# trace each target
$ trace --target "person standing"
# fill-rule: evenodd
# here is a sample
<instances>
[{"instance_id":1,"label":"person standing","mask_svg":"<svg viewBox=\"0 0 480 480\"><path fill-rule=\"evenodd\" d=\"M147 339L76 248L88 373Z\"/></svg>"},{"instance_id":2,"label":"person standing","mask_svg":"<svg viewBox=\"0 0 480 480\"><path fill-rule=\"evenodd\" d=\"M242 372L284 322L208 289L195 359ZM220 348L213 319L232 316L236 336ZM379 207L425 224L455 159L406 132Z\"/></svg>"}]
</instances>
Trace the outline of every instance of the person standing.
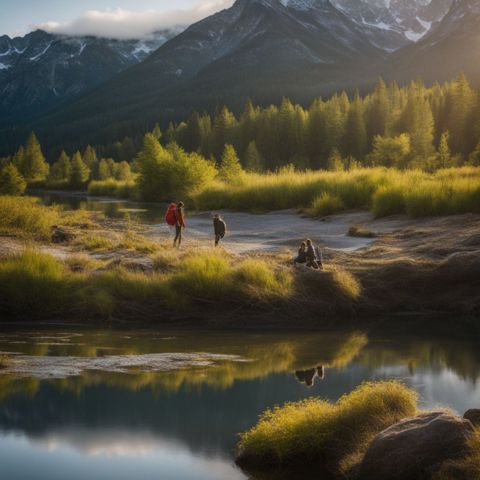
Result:
<instances>
[{"instance_id":1,"label":"person standing","mask_svg":"<svg viewBox=\"0 0 480 480\"><path fill-rule=\"evenodd\" d=\"M184 202L179 202L175 210L175 221L176 219L175 227L175 231L174 248L180 248L182 241L182 230L186 228L184 212Z\"/></svg>"},{"instance_id":2,"label":"person standing","mask_svg":"<svg viewBox=\"0 0 480 480\"><path fill-rule=\"evenodd\" d=\"M213 220L214 231L215 239L215 246L216 248L219 244L221 239L223 239L226 233L226 224L224 220L219 216L221 215L215 214Z\"/></svg>"}]
</instances>

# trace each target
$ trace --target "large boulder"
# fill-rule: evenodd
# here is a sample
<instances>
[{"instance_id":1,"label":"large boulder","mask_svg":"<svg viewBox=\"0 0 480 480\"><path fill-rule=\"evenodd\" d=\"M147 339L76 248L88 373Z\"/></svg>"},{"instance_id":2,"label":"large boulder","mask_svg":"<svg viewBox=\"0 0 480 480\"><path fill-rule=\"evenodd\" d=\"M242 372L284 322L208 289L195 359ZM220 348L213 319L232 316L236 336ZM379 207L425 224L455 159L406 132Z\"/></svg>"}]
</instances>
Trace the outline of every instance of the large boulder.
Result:
<instances>
[{"instance_id":1,"label":"large boulder","mask_svg":"<svg viewBox=\"0 0 480 480\"><path fill-rule=\"evenodd\" d=\"M463 418L441 411L423 414L403 420L378 434L371 443L359 468L359 478L367 480L430 480L434 478L434 474L445 461L461 458L468 454L468 441L474 432L474 428L471 422Z\"/></svg>"}]
</instances>

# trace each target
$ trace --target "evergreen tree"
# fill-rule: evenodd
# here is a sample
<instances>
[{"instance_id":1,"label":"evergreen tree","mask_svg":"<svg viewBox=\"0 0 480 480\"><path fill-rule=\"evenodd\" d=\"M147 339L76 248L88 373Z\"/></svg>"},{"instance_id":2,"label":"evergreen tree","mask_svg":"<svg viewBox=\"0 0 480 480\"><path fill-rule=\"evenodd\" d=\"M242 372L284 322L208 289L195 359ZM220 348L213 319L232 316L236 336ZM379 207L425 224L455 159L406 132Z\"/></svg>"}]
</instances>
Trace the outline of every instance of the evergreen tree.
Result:
<instances>
[{"instance_id":1,"label":"evergreen tree","mask_svg":"<svg viewBox=\"0 0 480 480\"><path fill-rule=\"evenodd\" d=\"M28 182L45 180L49 171L49 166L45 159L35 133L32 132L29 137L26 144L22 168L21 172L26 180Z\"/></svg>"},{"instance_id":2,"label":"evergreen tree","mask_svg":"<svg viewBox=\"0 0 480 480\"><path fill-rule=\"evenodd\" d=\"M185 149L190 152L199 151L202 143L202 128L201 124L200 115L195 111L189 118L186 124L185 129L184 138L182 144Z\"/></svg>"},{"instance_id":3,"label":"evergreen tree","mask_svg":"<svg viewBox=\"0 0 480 480\"><path fill-rule=\"evenodd\" d=\"M99 162L96 151L92 146L88 145L85 150L82 158L84 163L90 169L91 177L96 179L98 175Z\"/></svg>"},{"instance_id":4,"label":"evergreen tree","mask_svg":"<svg viewBox=\"0 0 480 480\"><path fill-rule=\"evenodd\" d=\"M70 184L73 188L81 188L88 182L90 175L90 170L87 165L83 161L82 156L78 150L72 157L71 165L71 169Z\"/></svg>"},{"instance_id":5,"label":"evergreen tree","mask_svg":"<svg viewBox=\"0 0 480 480\"><path fill-rule=\"evenodd\" d=\"M334 148L328 158L327 165L327 169L331 171L343 171L345 168L342 157L337 149Z\"/></svg>"},{"instance_id":6,"label":"evergreen tree","mask_svg":"<svg viewBox=\"0 0 480 480\"><path fill-rule=\"evenodd\" d=\"M225 146L220 165L219 174L220 179L228 183L236 183L242 180L245 174L243 170L236 152L233 146L229 144L225 145Z\"/></svg>"},{"instance_id":7,"label":"evergreen tree","mask_svg":"<svg viewBox=\"0 0 480 480\"><path fill-rule=\"evenodd\" d=\"M254 172L262 172L264 169L264 161L256 145L256 141L251 141L248 145L245 155L244 164L247 171Z\"/></svg>"},{"instance_id":8,"label":"evergreen tree","mask_svg":"<svg viewBox=\"0 0 480 480\"><path fill-rule=\"evenodd\" d=\"M470 155L468 159L468 164L473 166L480 167L480 142L479 142L474 150Z\"/></svg>"},{"instance_id":9,"label":"evergreen tree","mask_svg":"<svg viewBox=\"0 0 480 480\"><path fill-rule=\"evenodd\" d=\"M213 153L216 158L220 158L224 149L226 144L232 143L234 135L233 136L233 131L236 125L236 120L234 115L229 111L227 107L223 107L216 116L213 127Z\"/></svg>"},{"instance_id":10,"label":"evergreen tree","mask_svg":"<svg viewBox=\"0 0 480 480\"><path fill-rule=\"evenodd\" d=\"M0 170L0 195L22 195L25 191L27 186L26 182L19 172L15 165L11 164L8 164Z\"/></svg>"},{"instance_id":11,"label":"evergreen tree","mask_svg":"<svg viewBox=\"0 0 480 480\"><path fill-rule=\"evenodd\" d=\"M434 124L432 110L426 96L425 88L421 85L415 83L410 85L408 92L408 100L400 121L400 131L409 135L411 143L411 149L413 157L416 157L421 160L429 157L434 150L433 144L434 136Z\"/></svg>"},{"instance_id":12,"label":"evergreen tree","mask_svg":"<svg viewBox=\"0 0 480 480\"><path fill-rule=\"evenodd\" d=\"M373 143L373 149L367 158L368 163L373 166L380 166L400 168L406 168L410 157L411 149L410 137L406 134L402 134L396 137L389 137L375 136Z\"/></svg>"},{"instance_id":13,"label":"evergreen tree","mask_svg":"<svg viewBox=\"0 0 480 480\"><path fill-rule=\"evenodd\" d=\"M363 115L363 110L361 101L358 93L350 107L347 119L343 147L347 156L352 156L358 159L363 159L366 153L367 141L367 134L366 127Z\"/></svg>"},{"instance_id":14,"label":"evergreen tree","mask_svg":"<svg viewBox=\"0 0 480 480\"><path fill-rule=\"evenodd\" d=\"M138 183L140 192L145 200L158 200L160 196L165 193L159 190L159 185L163 185L164 188L169 188L169 184L161 169L159 168L168 156L168 152L163 148L153 134L147 133L144 138L143 146L137 155L136 160L139 166L140 172Z\"/></svg>"},{"instance_id":15,"label":"evergreen tree","mask_svg":"<svg viewBox=\"0 0 480 480\"><path fill-rule=\"evenodd\" d=\"M372 96L370 108L368 113L367 140L368 147L372 146L374 137L379 136L384 136L386 132L388 119L389 105L386 83L381 79L380 79Z\"/></svg>"},{"instance_id":16,"label":"evergreen tree","mask_svg":"<svg viewBox=\"0 0 480 480\"><path fill-rule=\"evenodd\" d=\"M437 159L437 168L446 168L452 165L452 157L449 145L449 140L450 136L449 132L444 132L441 137L438 150Z\"/></svg>"},{"instance_id":17,"label":"evergreen tree","mask_svg":"<svg viewBox=\"0 0 480 480\"><path fill-rule=\"evenodd\" d=\"M113 174L112 169L111 167L113 163L113 159L101 159L99 163L98 172L98 179L101 180L105 180L111 178L112 178Z\"/></svg>"},{"instance_id":18,"label":"evergreen tree","mask_svg":"<svg viewBox=\"0 0 480 480\"><path fill-rule=\"evenodd\" d=\"M456 153L468 154L467 149L469 142L468 132L470 116L476 102L476 94L471 87L464 74L460 74L456 81L451 84L447 90L446 107L445 113L446 123L445 128L451 133L451 144L452 150Z\"/></svg>"},{"instance_id":19,"label":"evergreen tree","mask_svg":"<svg viewBox=\"0 0 480 480\"><path fill-rule=\"evenodd\" d=\"M72 171L72 167L71 162L69 157L63 149L58 160L51 166L49 174L49 181L54 182L69 182L71 175Z\"/></svg>"},{"instance_id":20,"label":"evergreen tree","mask_svg":"<svg viewBox=\"0 0 480 480\"><path fill-rule=\"evenodd\" d=\"M116 163L114 166L114 177L116 180L123 181L129 180L131 177L131 169L129 163L125 161L121 161L123 162Z\"/></svg>"},{"instance_id":21,"label":"evergreen tree","mask_svg":"<svg viewBox=\"0 0 480 480\"><path fill-rule=\"evenodd\" d=\"M156 123L153 130L152 131L152 135L159 141L160 141L162 137L162 133L160 127L158 123Z\"/></svg>"},{"instance_id":22,"label":"evergreen tree","mask_svg":"<svg viewBox=\"0 0 480 480\"><path fill-rule=\"evenodd\" d=\"M19 148L13 157L12 162L18 170L20 172L22 172L24 167L25 154L25 150L23 146L20 146Z\"/></svg>"}]
</instances>

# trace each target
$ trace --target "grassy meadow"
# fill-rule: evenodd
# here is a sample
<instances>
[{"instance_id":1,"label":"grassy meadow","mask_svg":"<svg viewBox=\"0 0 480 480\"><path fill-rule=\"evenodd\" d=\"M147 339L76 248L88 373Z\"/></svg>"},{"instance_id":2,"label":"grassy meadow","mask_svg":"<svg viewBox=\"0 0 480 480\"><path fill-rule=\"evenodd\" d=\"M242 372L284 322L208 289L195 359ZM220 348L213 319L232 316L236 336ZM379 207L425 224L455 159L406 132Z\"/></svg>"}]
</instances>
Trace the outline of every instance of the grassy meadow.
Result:
<instances>
[{"instance_id":1,"label":"grassy meadow","mask_svg":"<svg viewBox=\"0 0 480 480\"><path fill-rule=\"evenodd\" d=\"M371 210L378 218L394 214L406 214L413 217L420 217L480 212L480 167L463 167L440 170L434 173L429 173L419 170L400 170L384 168L364 168L345 171L297 171L289 169L269 174L247 174L243 181L236 184L229 184L218 182L209 186L193 195L195 206L200 210L228 209L246 211L268 211L286 209L303 209L313 216L323 216L348 210Z\"/></svg>"}]
</instances>

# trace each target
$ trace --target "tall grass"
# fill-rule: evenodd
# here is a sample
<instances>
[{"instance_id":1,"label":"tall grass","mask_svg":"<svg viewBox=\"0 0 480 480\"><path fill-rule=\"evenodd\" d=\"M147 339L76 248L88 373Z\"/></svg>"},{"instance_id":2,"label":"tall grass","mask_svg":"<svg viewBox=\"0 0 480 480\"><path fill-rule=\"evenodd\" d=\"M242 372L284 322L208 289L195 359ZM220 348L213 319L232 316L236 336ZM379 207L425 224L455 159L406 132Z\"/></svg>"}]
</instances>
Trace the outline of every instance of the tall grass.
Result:
<instances>
[{"instance_id":1,"label":"tall grass","mask_svg":"<svg viewBox=\"0 0 480 480\"><path fill-rule=\"evenodd\" d=\"M105 180L91 181L88 186L88 195L95 196L105 196L119 198L134 199L138 199L138 191L136 183L134 180L123 181L112 179Z\"/></svg>"},{"instance_id":2,"label":"tall grass","mask_svg":"<svg viewBox=\"0 0 480 480\"><path fill-rule=\"evenodd\" d=\"M48 239L51 237L51 230L52 226L58 223L60 218L60 209L57 207L47 207L39 204L37 200L33 198L24 197L0 196L0 231L4 233L14 233L20 236Z\"/></svg>"},{"instance_id":3,"label":"tall grass","mask_svg":"<svg viewBox=\"0 0 480 480\"><path fill-rule=\"evenodd\" d=\"M401 419L415 414L417 410L417 393L394 380L375 383L366 383L339 399L335 404L316 398L312 398L295 403L291 403L266 411L261 417L256 426L241 435L238 447L237 463L248 468L268 468L274 466L300 467L314 464L335 469L344 458L364 449L366 445L377 433Z\"/></svg>"},{"instance_id":4,"label":"tall grass","mask_svg":"<svg viewBox=\"0 0 480 480\"><path fill-rule=\"evenodd\" d=\"M272 270L262 261L250 260L237 264L221 254L207 252L177 260L174 266L166 272L135 272L116 266L108 270L94 270L98 265L79 259L73 263L68 260L63 262L47 254L30 250L0 261L0 311L23 317L28 315L38 317L67 314L109 316L124 309L127 304L131 306L148 304L160 311L166 307L171 310L182 310L192 305L215 304L219 310L233 304L250 304L259 297L266 303L293 295L293 283L289 269Z\"/></svg>"},{"instance_id":5,"label":"tall grass","mask_svg":"<svg viewBox=\"0 0 480 480\"><path fill-rule=\"evenodd\" d=\"M352 209L370 209L379 217L398 213L402 213L417 217L432 215L459 214L470 212L480 212L480 168L472 167L464 167L440 170L432 174L417 170L400 171L395 169L378 168L331 172L323 171L313 171L299 172L288 170L267 174L248 174L240 185L229 185L218 182L208 187L194 196L196 207L201 210L225 208L236 210L266 211L296 208L305 208L310 210L313 215L324 215Z\"/></svg>"}]
</instances>

